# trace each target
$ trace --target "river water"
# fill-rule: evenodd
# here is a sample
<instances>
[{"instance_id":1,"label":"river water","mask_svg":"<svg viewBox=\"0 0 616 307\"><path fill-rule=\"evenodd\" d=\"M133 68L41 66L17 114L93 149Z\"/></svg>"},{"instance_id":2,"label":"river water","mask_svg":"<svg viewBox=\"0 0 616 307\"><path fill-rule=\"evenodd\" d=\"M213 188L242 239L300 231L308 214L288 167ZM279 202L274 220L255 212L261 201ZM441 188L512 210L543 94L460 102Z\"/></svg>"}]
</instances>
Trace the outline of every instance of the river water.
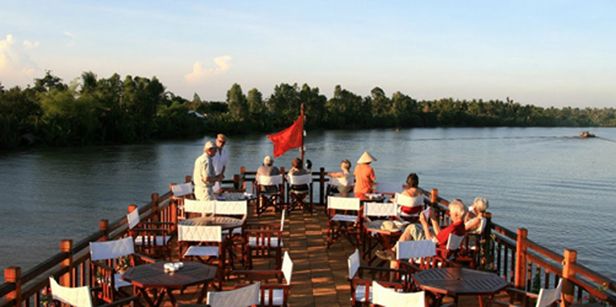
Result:
<instances>
[{"instance_id":1,"label":"river water","mask_svg":"<svg viewBox=\"0 0 616 307\"><path fill-rule=\"evenodd\" d=\"M495 222L514 230L522 226L527 228L531 239L560 252L565 246L577 250L579 262L616 279L616 267L612 264L616 250L616 209L616 129L604 128L590 129L601 138L581 139L576 137L580 128L439 128L432 129L342 131L310 132L306 138L307 156L315 167L337 168L340 160L346 157L354 163L364 150L368 150L379 160L374 163L378 182L384 186L400 186L410 171L418 173L421 186L426 189L437 188L446 199L461 198L468 205L477 194L489 199ZM122 216L130 203L145 204L153 192L165 193L170 182L178 182L191 173L194 160L201 152L204 139L189 141L178 141L139 145L62 148L40 148L18 152L0 153L0 195L2 211L0 220L0 267L18 265L27 269L56 253L60 239L78 240L97 230L97 222L103 218L114 220ZM271 145L263 135L231 137L227 147L231 154L227 175L238 173L241 165L253 170L257 168L264 155L272 152ZM296 155L295 151L286 154L276 161L277 165L289 166L290 159Z\"/></svg>"}]
</instances>

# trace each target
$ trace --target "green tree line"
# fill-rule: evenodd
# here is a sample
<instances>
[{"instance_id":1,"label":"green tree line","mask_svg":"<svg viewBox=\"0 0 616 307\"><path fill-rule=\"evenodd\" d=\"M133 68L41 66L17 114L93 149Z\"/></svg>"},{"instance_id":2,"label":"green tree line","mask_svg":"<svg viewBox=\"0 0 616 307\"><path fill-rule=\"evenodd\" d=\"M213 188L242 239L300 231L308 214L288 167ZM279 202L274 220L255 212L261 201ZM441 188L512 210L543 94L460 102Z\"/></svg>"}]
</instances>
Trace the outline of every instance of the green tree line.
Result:
<instances>
[{"instance_id":1,"label":"green tree line","mask_svg":"<svg viewBox=\"0 0 616 307\"><path fill-rule=\"evenodd\" d=\"M255 131L270 132L286 127L298 116L300 104L304 102L308 129L344 129L430 127L444 126L457 127L513 126L517 127L538 126L572 126L577 127L600 126L616 126L616 108L546 108L530 105L522 105L511 100L458 100L450 98L419 101L401 92L395 92L389 98L379 86L372 89L369 96L362 97L338 85L329 99L314 86L283 83L275 86L273 93L267 98L255 87L245 94L239 84L232 85L224 102L204 101L196 94L189 100L169 92L156 77L149 78L113 75L108 78L100 78L91 72L84 72L81 77L68 84L48 71L42 78L35 79L33 84L25 88L4 88L0 82L0 148L12 148L27 144L70 145L142 142L153 139L198 137L210 132L243 133Z\"/></svg>"}]
</instances>

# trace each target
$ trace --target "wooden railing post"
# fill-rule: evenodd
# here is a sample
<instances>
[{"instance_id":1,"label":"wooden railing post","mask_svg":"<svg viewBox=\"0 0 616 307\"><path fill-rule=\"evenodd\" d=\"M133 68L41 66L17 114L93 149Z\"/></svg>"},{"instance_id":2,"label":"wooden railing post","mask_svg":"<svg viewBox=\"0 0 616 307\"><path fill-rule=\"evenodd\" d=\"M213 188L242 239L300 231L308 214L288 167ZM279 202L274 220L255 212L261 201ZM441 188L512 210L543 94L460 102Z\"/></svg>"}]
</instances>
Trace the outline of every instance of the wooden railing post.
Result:
<instances>
[{"instance_id":1,"label":"wooden railing post","mask_svg":"<svg viewBox=\"0 0 616 307\"><path fill-rule=\"evenodd\" d=\"M101 219L99 222L99 229L102 233L103 232L102 240L104 241L108 240L108 236L109 232L108 227L109 227L109 223L107 219Z\"/></svg>"},{"instance_id":2,"label":"wooden railing post","mask_svg":"<svg viewBox=\"0 0 616 307\"><path fill-rule=\"evenodd\" d=\"M431 199L430 201L433 205L438 203L438 192L439 192L437 188L433 188L431 191Z\"/></svg>"},{"instance_id":3,"label":"wooden railing post","mask_svg":"<svg viewBox=\"0 0 616 307\"><path fill-rule=\"evenodd\" d=\"M15 288L12 292L9 293L4 297L8 300L14 300L14 306L22 306L21 289L22 285L21 278L21 268L17 266L9 267L4 269L4 280L6 283L13 284Z\"/></svg>"},{"instance_id":4,"label":"wooden railing post","mask_svg":"<svg viewBox=\"0 0 616 307\"><path fill-rule=\"evenodd\" d=\"M246 191L246 183L245 178L246 168L243 166L241 166L239 171L240 173L240 185L243 190ZM253 185L252 193L255 193L254 184Z\"/></svg>"},{"instance_id":5,"label":"wooden railing post","mask_svg":"<svg viewBox=\"0 0 616 307\"><path fill-rule=\"evenodd\" d=\"M563 299L561 303L561 307L569 306L574 303L575 299L574 290L574 284L569 280L575 276L574 267L576 263L577 259L577 252L574 250L565 249L563 254L562 273L563 283L562 285Z\"/></svg>"},{"instance_id":6,"label":"wooden railing post","mask_svg":"<svg viewBox=\"0 0 616 307\"><path fill-rule=\"evenodd\" d=\"M287 199L286 182L286 171L284 167L280 167L280 172L283 176L283 181L281 189L280 189L282 197L282 201L285 205L287 203Z\"/></svg>"},{"instance_id":7,"label":"wooden railing post","mask_svg":"<svg viewBox=\"0 0 616 307\"><path fill-rule=\"evenodd\" d=\"M238 174L234 174L233 177L233 187L235 191L239 191L240 189L240 175Z\"/></svg>"},{"instance_id":8,"label":"wooden railing post","mask_svg":"<svg viewBox=\"0 0 616 307\"><path fill-rule=\"evenodd\" d=\"M526 276L527 270L527 258L526 260L527 252L527 229L523 228L518 228L517 233L516 250L515 267L514 286L519 289L526 289L527 280Z\"/></svg>"},{"instance_id":9,"label":"wooden railing post","mask_svg":"<svg viewBox=\"0 0 616 307\"><path fill-rule=\"evenodd\" d=\"M152 217L151 221L157 222L161 221L161 213L159 207L159 198L160 198L158 193L152 193L151 196L152 207L151 208L152 212L151 217ZM170 214L172 214L171 218L173 221L173 213Z\"/></svg>"},{"instance_id":10,"label":"wooden railing post","mask_svg":"<svg viewBox=\"0 0 616 307\"><path fill-rule=\"evenodd\" d=\"M325 168L323 167L320 168L319 179L319 204L322 206L324 206L325 202L324 203L325 191Z\"/></svg>"},{"instance_id":11,"label":"wooden railing post","mask_svg":"<svg viewBox=\"0 0 616 307\"><path fill-rule=\"evenodd\" d=\"M185 175L185 183L192 182L192 176L187 175L186 177Z\"/></svg>"},{"instance_id":12,"label":"wooden railing post","mask_svg":"<svg viewBox=\"0 0 616 307\"><path fill-rule=\"evenodd\" d=\"M64 260L60 263L60 267L63 269L71 266L73 261L73 256L71 251L72 249L73 241L66 239L60 242L60 252L66 254ZM61 276L58 282L62 285L66 287L72 287L71 278L71 272L69 271Z\"/></svg>"}]
</instances>

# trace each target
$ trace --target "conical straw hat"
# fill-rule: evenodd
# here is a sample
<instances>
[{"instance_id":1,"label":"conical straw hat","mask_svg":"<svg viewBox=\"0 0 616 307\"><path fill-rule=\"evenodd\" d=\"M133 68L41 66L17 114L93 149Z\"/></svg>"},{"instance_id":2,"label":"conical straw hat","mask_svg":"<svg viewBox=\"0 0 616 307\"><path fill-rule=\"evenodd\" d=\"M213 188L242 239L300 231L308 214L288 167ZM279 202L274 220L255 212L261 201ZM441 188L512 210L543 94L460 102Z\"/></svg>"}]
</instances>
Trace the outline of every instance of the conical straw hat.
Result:
<instances>
[{"instance_id":1,"label":"conical straw hat","mask_svg":"<svg viewBox=\"0 0 616 307\"><path fill-rule=\"evenodd\" d=\"M369 163L375 161L377 161L377 159L372 156L369 152L365 151L361 156L357 162L359 164Z\"/></svg>"}]
</instances>

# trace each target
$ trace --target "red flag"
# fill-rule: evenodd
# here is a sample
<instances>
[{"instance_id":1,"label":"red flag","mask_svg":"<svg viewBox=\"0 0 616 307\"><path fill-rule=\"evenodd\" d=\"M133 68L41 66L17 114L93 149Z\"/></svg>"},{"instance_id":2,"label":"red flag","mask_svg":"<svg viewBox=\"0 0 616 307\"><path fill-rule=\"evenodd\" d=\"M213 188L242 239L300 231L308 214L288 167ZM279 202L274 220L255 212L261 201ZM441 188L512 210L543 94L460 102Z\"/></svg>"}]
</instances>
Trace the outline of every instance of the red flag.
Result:
<instances>
[{"instance_id":1,"label":"red flag","mask_svg":"<svg viewBox=\"0 0 616 307\"><path fill-rule=\"evenodd\" d=\"M274 156L278 157L282 155L290 149L297 148L301 147L303 143L303 115L300 115L296 121L289 127L281 131L277 132L273 134L267 135L268 139L273 142L274 148Z\"/></svg>"}]
</instances>

